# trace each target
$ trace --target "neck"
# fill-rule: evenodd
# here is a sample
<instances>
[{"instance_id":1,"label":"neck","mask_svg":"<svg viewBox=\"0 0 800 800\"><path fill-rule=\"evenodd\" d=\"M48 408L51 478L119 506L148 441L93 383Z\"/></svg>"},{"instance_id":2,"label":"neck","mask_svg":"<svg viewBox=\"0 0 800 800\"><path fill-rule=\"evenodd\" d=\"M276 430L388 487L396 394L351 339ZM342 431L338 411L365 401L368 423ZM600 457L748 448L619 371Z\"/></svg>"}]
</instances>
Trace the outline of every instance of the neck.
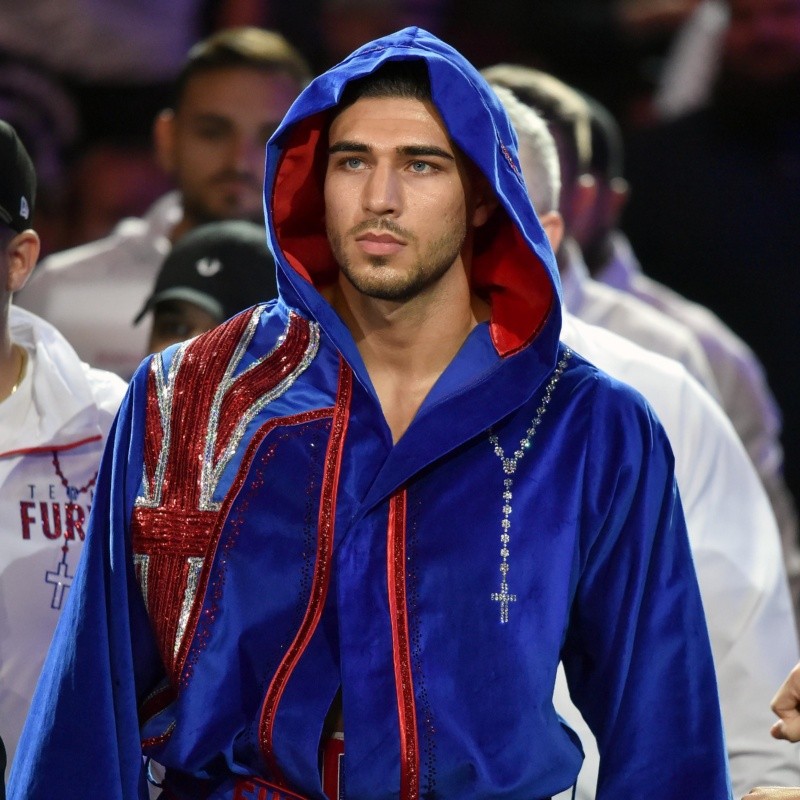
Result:
<instances>
[{"instance_id":1,"label":"neck","mask_svg":"<svg viewBox=\"0 0 800 800\"><path fill-rule=\"evenodd\" d=\"M607 266L612 259L614 254L613 244L609 231L590 244L583 250L586 264L591 275L595 276Z\"/></svg>"},{"instance_id":2,"label":"neck","mask_svg":"<svg viewBox=\"0 0 800 800\"><path fill-rule=\"evenodd\" d=\"M15 391L24 374L24 353L20 347L14 345L6 324L2 330L0 337L0 400L4 400Z\"/></svg>"},{"instance_id":3,"label":"neck","mask_svg":"<svg viewBox=\"0 0 800 800\"><path fill-rule=\"evenodd\" d=\"M395 442L402 436L433 385L456 354L473 328L480 322L489 319L489 306L470 293L464 270L451 269L447 276L435 286L407 302L383 301L362 295L342 278L332 299L332 304L352 333L376 391Z\"/></svg>"}]
</instances>

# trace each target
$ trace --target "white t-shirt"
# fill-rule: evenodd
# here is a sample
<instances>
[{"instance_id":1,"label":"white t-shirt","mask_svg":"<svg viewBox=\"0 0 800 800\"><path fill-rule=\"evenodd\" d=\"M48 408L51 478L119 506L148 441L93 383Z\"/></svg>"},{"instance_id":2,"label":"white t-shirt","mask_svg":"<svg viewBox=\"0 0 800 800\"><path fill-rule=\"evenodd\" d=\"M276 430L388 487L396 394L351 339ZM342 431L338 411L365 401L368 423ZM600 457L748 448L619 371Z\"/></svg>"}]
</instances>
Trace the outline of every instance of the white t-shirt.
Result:
<instances>
[{"instance_id":1,"label":"white t-shirt","mask_svg":"<svg viewBox=\"0 0 800 800\"><path fill-rule=\"evenodd\" d=\"M80 558L93 496L96 473L113 416L125 390L125 384L119 377L88 368L54 329L32 315L11 306L12 337L29 352L25 375L16 392L0 403L0 657L0 734L7 750L9 768L41 667Z\"/></svg>"}]
</instances>

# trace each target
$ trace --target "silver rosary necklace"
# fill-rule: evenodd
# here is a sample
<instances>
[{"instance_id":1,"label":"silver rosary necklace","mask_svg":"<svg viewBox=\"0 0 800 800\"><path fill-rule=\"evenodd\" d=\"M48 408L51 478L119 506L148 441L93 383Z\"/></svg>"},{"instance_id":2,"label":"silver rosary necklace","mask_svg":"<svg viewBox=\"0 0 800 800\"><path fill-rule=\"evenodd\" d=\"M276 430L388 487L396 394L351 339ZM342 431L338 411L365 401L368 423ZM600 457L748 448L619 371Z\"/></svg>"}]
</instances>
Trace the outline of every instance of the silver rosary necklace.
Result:
<instances>
[{"instance_id":1,"label":"silver rosary necklace","mask_svg":"<svg viewBox=\"0 0 800 800\"><path fill-rule=\"evenodd\" d=\"M513 480L518 464L531 447L532 440L551 399L553 391L573 353L566 347L564 353L546 387L544 395L537 409L535 416L512 456L507 458L497 435L490 431L489 440L495 454L501 461L503 471L506 477L503 482L501 532L500 537L500 591L491 593L491 600L500 603L500 624L507 624L509 617L509 604L517 601L517 595L510 593L508 582L510 547L511 539L510 535L513 493L512 494Z\"/></svg>"}]
</instances>

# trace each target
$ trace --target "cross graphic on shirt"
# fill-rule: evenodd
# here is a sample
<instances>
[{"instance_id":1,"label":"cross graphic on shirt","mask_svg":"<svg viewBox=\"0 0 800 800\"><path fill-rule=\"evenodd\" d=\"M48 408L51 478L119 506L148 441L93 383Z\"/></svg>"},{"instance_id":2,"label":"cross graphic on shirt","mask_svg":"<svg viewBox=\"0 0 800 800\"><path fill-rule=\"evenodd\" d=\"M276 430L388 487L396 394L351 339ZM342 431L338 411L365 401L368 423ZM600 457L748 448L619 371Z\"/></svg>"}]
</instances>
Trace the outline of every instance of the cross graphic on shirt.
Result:
<instances>
[{"instance_id":1,"label":"cross graphic on shirt","mask_svg":"<svg viewBox=\"0 0 800 800\"><path fill-rule=\"evenodd\" d=\"M51 601L51 609L60 610L62 606L66 589L70 588L74 575L69 575L69 566L66 562L66 556L59 563L56 571L46 571L46 583L54 585L54 590L53 597Z\"/></svg>"}]
</instances>

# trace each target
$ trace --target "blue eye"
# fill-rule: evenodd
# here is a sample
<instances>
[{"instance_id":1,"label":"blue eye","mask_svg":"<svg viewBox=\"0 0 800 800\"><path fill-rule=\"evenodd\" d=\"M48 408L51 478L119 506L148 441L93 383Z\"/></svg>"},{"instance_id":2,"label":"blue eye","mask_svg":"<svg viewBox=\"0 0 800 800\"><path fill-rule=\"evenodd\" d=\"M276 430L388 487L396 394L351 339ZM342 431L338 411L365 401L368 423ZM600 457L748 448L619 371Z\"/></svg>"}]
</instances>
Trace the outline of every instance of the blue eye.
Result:
<instances>
[{"instance_id":1,"label":"blue eye","mask_svg":"<svg viewBox=\"0 0 800 800\"><path fill-rule=\"evenodd\" d=\"M430 169L430 165L425 162L421 161L416 161L411 164L412 171L419 173L424 173Z\"/></svg>"},{"instance_id":2,"label":"blue eye","mask_svg":"<svg viewBox=\"0 0 800 800\"><path fill-rule=\"evenodd\" d=\"M356 169L360 167L363 163L361 159L356 157L352 157L347 159L345 163L348 168L352 169Z\"/></svg>"}]
</instances>

